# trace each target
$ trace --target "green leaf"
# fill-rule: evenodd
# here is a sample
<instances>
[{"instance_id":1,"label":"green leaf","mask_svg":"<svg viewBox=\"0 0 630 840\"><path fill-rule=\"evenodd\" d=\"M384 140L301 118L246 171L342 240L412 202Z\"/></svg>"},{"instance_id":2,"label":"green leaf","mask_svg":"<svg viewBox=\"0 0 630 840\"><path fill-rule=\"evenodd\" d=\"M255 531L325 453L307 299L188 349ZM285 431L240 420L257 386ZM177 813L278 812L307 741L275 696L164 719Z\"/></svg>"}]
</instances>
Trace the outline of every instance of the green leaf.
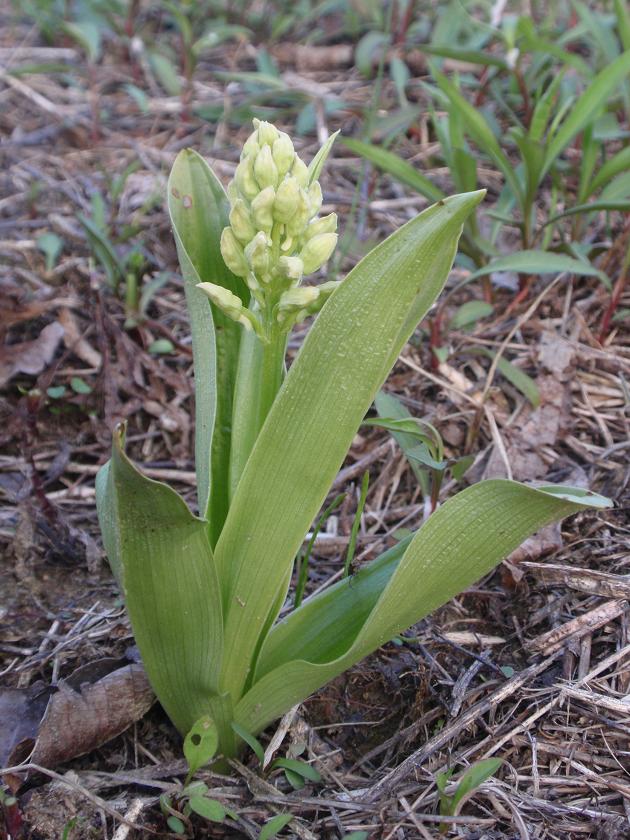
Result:
<instances>
[{"instance_id":1,"label":"green leaf","mask_svg":"<svg viewBox=\"0 0 630 840\"><path fill-rule=\"evenodd\" d=\"M150 344L148 349L150 354L157 355L163 355L175 353L175 348L172 342L168 339L157 339Z\"/></svg>"},{"instance_id":2,"label":"green leaf","mask_svg":"<svg viewBox=\"0 0 630 840\"><path fill-rule=\"evenodd\" d=\"M62 398L66 393L66 387L63 385L59 386L52 386L48 388L46 392L49 397L56 400Z\"/></svg>"},{"instance_id":3,"label":"green leaf","mask_svg":"<svg viewBox=\"0 0 630 840\"><path fill-rule=\"evenodd\" d=\"M628 199L630 195L630 169L618 175L606 185L606 187L602 190L600 198L604 201L620 201Z\"/></svg>"},{"instance_id":4,"label":"green leaf","mask_svg":"<svg viewBox=\"0 0 630 840\"><path fill-rule=\"evenodd\" d=\"M211 717L205 715L195 722L185 737L183 747L183 752L189 767L189 776L194 775L202 767L208 764L217 751L219 740L217 729L215 724Z\"/></svg>"},{"instance_id":5,"label":"green leaf","mask_svg":"<svg viewBox=\"0 0 630 840\"><path fill-rule=\"evenodd\" d=\"M480 320L494 313L494 309L493 305L485 301L477 300L473 300L465 303L458 308L450 321L449 326L454 329L462 329L474 325Z\"/></svg>"},{"instance_id":6,"label":"green leaf","mask_svg":"<svg viewBox=\"0 0 630 840\"><path fill-rule=\"evenodd\" d=\"M281 768L291 771L307 780L315 782L321 781L321 775L315 768L305 762L293 759L279 758L272 763L272 769Z\"/></svg>"},{"instance_id":7,"label":"green leaf","mask_svg":"<svg viewBox=\"0 0 630 840\"><path fill-rule=\"evenodd\" d=\"M445 283L465 218L485 193L480 192L451 197L421 213L377 247L354 268L325 304L308 335L279 392L244 470L216 550L217 570L227 593L225 621L225 657L229 665L223 676L223 689L235 697L241 695L263 627L271 620L268 611L260 606L283 602L293 560L334 479L360 423L399 352Z\"/></svg>"},{"instance_id":8,"label":"green leaf","mask_svg":"<svg viewBox=\"0 0 630 840\"><path fill-rule=\"evenodd\" d=\"M630 200L623 200L593 201L593 202L577 205L553 217L546 221L543 227L553 224L565 217L573 215L587 214L592 212L611 211L625 212L630 211Z\"/></svg>"},{"instance_id":9,"label":"green leaf","mask_svg":"<svg viewBox=\"0 0 630 840\"><path fill-rule=\"evenodd\" d=\"M609 506L610 502L602 497L563 487L536 489L508 480L491 480L474 485L448 500L431 515L412 539L397 546L350 578L309 599L274 627L263 645L253 687L236 707L235 717L243 725L255 732L340 673L477 581L530 535L546 525L589 507Z\"/></svg>"},{"instance_id":10,"label":"green leaf","mask_svg":"<svg viewBox=\"0 0 630 840\"><path fill-rule=\"evenodd\" d=\"M351 151L363 157L400 182L410 187L417 192L432 201L438 201L445 197L443 192L413 166L399 156L379 147L363 141L347 138L342 138L342 143Z\"/></svg>"},{"instance_id":11,"label":"green leaf","mask_svg":"<svg viewBox=\"0 0 630 840\"><path fill-rule=\"evenodd\" d=\"M338 130L329 137L319 150L308 166L309 179L309 183L312 183L318 179L335 141L340 132Z\"/></svg>"},{"instance_id":12,"label":"green leaf","mask_svg":"<svg viewBox=\"0 0 630 840\"><path fill-rule=\"evenodd\" d=\"M284 775L287 780L294 790L298 791L304 789L306 783L303 777L299 775L288 769L284 769Z\"/></svg>"},{"instance_id":13,"label":"green leaf","mask_svg":"<svg viewBox=\"0 0 630 840\"><path fill-rule=\"evenodd\" d=\"M604 163L602 165L594 177L589 186L588 195L592 195L599 189L603 187L617 175L630 169L630 145L628 145Z\"/></svg>"},{"instance_id":14,"label":"green leaf","mask_svg":"<svg viewBox=\"0 0 630 840\"><path fill-rule=\"evenodd\" d=\"M381 419L404 420L414 422L415 428L410 432L400 428L396 429L392 428L389 429L396 442L406 456L412 470L422 489L424 496L430 491L426 475L416 461L409 458L409 451L417 445L417 435L419 428L417 422L403 404L393 395L380 390L374 401L375 407Z\"/></svg>"},{"instance_id":15,"label":"green leaf","mask_svg":"<svg viewBox=\"0 0 630 840\"><path fill-rule=\"evenodd\" d=\"M614 0L613 4L617 21L617 28L619 33L619 37L624 50L630 50L630 12L624 0Z\"/></svg>"},{"instance_id":16,"label":"green leaf","mask_svg":"<svg viewBox=\"0 0 630 840\"><path fill-rule=\"evenodd\" d=\"M210 303L208 299L196 286L198 282L212 282L226 287L247 303L250 295L244 283L227 269L220 254L220 237L223 229L228 223L228 203L222 185L200 155L188 149L180 152L175 161L168 183L168 205L184 280L187 305L190 314L195 372L195 456L197 476L199 510L209 521L211 546L215 544L226 517L229 501L229 469L232 417L232 400L242 328ZM216 330L221 332L221 341L216 341Z\"/></svg>"},{"instance_id":17,"label":"green leaf","mask_svg":"<svg viewBox=\"0 0 630 840\"><path fill-rule=\"evenodd\" d=\"M91 248L106 273L109 285L115 290L119 281L125 278L126 271L124 263L120 259L113 244L105 231L93 220L81 213L77 213L77 220L83 228Z\"/></svg>"},{"instance_id":18,"label":"green leaf","mask_svg":"<svg viewBox=\"0 0 630 840\"><path fill-rule=\"evenodd\" d=\"M260 832L258 840L270 840L270 838L275 837L278 833L280 831L294 819L293 814L278 814L267 822L263 827Z\"/></svg>"},{"instance_id":19,"label":"green leaf","mask_svg":"<svg viewBox=\"0 0 630 840\"><path fill-rule=\"evenodd\" d=\"M149 58L151 66L159 83L169 96L180 96L182 92L182 85L175 66L171 60L164 55L156 51L149 51Z\"/></svg>"},{"instance_id":20,"label":"green leaf","mask_svg":"<svg viewBox=\"0 0 630 840\"><path fill-rule=\"evenodd\" d=\"M464 122L468 133L481 150L488 154L501 171L518 201L522 204L522 187L512 164L502 150L498 141L480 110L473 106L449 80L448 78L435 69L433 74L440 88L448 97L452 105Z\"/></svg>"},{"instance_id":21,"label":"green leaf","mask_svg":"<svg viewBox=\"0 0 630 840\"><path fill-rule=\"evenodd\" d=\"M77 394L82 395L86 395L91 394L93 389L81 378L76 376L71 378L70 385L73 391Z\"/></svg>"},{"instance_id":22,"label":"green leaf","mask_svg":"<svg viewBox=\"0 0 630 840\"><path fill-rule=\"evenodd\" d=\"M343 840L368 840L369 835L369 831L354 831L350 833L343 836Z\"/></svg>"},{"instance_id":23,"label":"green leaf","mask_svg":"<svg viewBox=\"0 0 630 840\"><path fill-rule=\"evenodd\" d=\"M495 272L516 272L534 274L555 274L567 272L581 276L596 276L607 286L610 282L605 273L595 268L588 262L564 255L550 252L531 250L526 250L493 259L486 265L478 269L467 278L467 282Z\"/></svg>"},{"instance_id":24,"label":"green leaf","mask_svg":"<svg viewBox=\"0 0 630 840\"><path fill-rule=\"evenodd\" d=\"M49 272L53 269L61 252L64 243L62 239L52 232L39 235L36 241L38 249L44 253L46 260L46 271Z\"/></svg>"},{"instance_id":25,"label":"green leaf","mask_svg":"<svg viewBox=\"0 0 630 840\"><path fill-rule=\"evenodd\" d=\"M450 58L459 61L477 64L488 67L493 66L505 70L509 69L507 63L504 58L498 55L494 55L486 51L465 48L431 44L422 44L417 47L424 53L441 57Z\"/></svg>"},{"instance_id":26,"label":"green leaf","mask_svg":"<svg viewBox=\"0 0 630 840\"><path fill-rule=\"evenodd\" d=\"M477 762L468 768L462 777L451 800L452 813L456 814L459 805L467 795L478 788L482 783L495 774L503 762L501 758L488 758Z\"/></svg>"},{"instance_id":27,"label":"green leaf","mask_svg":"<svg viewBox=\"0 0 630 840\"><path fill-rule=\"evenodd\" d=\"M542 176L546 173L558 157L580 131L584 129L588 124L605 106L610 96L615 89L630 73L630 50L627 50L600 71L574 104L569 114L560 127L548 146L542 172Z\"/></svg>"},{"instance_id":28,"label":"green leaf","mask_svg":"<svg viewBox=\"0 0 630 840\"><path fill-rule=\"evenodd\" d=\"M226 811L223 805L216 800L204 796L198 795L190 798L188 803L192 811L204 818L211 821L221 823L226 818Z\"/></svg>"},{"instance_id":29,"label":"green leaf","mask_svg":"<svg viewBox=\"0 0 630 840\"><path fill-rule=\"evenodd\" d=\"M114 433L111 461L97 475L97 509L105 546L113 571L120 582L134 633L148 677L165 710L180 732L187 733L196 720L206 714L211 714L219 727L222 702L217 696L217 682L223 647L222 612L218 582L205 522L193 516L183 500L168 486L144 477L124 454L124 427L121 423Z\"/></svg>"},{"instance_id":30,"label":"green leaf","mask_svg":"<svg viewBox=\"0 0 630 840\"><path fill-rule=\"evenodd\" d=\"M390 76L394 84L399 102L403 107L408 105L408 100L406 94L406 87L410 79L410 72L406 63L399 56L393 56L389 61L389 66Z\"/></svg>"},{"instance_id":31,"label":"green leaf","mask_svg":"<svg viewBox=\"0 0 630 840\"><path fill-rule=\"evenodd\" d=\"M264 759L264 750L259 740L252 734L237 723L236 722L232 722L231 726L233 730L244 742L248 744L255 754L262 766Z\"/></svg>"},{"instance_id":32,"label":"green leaf","mask_svg":"<svg viewBox=\"0 0 630 840\"><path fill-rule=\"evenodd\" d=\"M516 388L527 398L535 409L540 403L540 394L537 386L534 380L519 368L514 365L504 357L500 357L497 364L497 370ZM467 348L467 353L471 353L475 355L483 355L492 360L494 360L496 353L488 348L479 347L475 348Z\"/></svg>"},{"instance_id":33,"label":"green leaf","mask_svg":"<svg viewBox=\"0 0 630 840\"><path fill-rule=\"evenodd\" d=\"M167 818L167 824L171 831L179 835L185 834L185 825L181 819L173 815L172 815Z\"/></svg>"},{"instance_id":34,"label":"green leaf","mask_svg":"<svg viewBox=\"0 0 630 840\"><path fill-rule=\"evenodd\" d=\"M380 56L387 47L390 41L389 35L383 32L372 30L364 35L359 41L355 49L354 58L355 64L360 73L367 78L371 78L373 74L373 65L377 56Z\"/></svg>"},{"instance_id":35,"label":"green leaf","mask_svg":"<svg viewBox=\"0 0 630 840\"><path fill-rule=\"evenodd\" d=\"M83 48L87 55L88 60L92 63L97 62L100 56L101 50L101 32L98 26L92 21L65 22L63 25L65 32L69 35Z\"/></svg>"}]
</instances>

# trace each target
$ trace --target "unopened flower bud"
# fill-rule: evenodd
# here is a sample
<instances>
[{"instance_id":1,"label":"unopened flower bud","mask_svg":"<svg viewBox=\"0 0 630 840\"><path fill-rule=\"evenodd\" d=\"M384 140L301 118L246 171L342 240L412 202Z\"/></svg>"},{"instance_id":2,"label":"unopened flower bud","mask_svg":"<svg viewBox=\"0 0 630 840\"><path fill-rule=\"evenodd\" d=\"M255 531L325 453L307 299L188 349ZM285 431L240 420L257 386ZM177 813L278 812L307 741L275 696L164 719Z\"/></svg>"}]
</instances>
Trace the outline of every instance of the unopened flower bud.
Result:
<instances>
[{"instance_id":1,"label":"unopened flower bud","mask_svg":"<svg viewBox=\"0 0 630 840\"><path fill-rule=\"evenodd\" d=\"M317 287L311 286L303 286L288 290L281 295L279 303L279 311L285 313L292 312L296 312L307 307L311 304L316 301L319 296L319 291Z\"/></svg>"},{"instance_id":2,"label":"unopened flower bud","mask_svg":"<svg viewBox=\"0 0 630 840\"><path fill-rule=\"evenodd\" d=\"M277 189L273 212L275 220L282 223L288 223L293 217L297 209L300 196L300 188L295 178L289 176L282 181Z\"/></svg>"},{"instance_id":3,"label":"unopened flower bud","mask_svg":"<svg viewBox=\"0 0 630 840\"><path fill-rule=\"evenodd\" d=\"M317 302L320 309L325 301L326 301L341 284L342 281L328 281L318 285L319 295Z\"/></svg>"},{"instance_id":4,"label":"unopened flower bud","mask_svg":"<svg viewBox=\"0 0 630 840\"><path fill-rule=\"evenodd\" d=\"M279 138L279 132L271 123L254 118L253 123L257 130L258 138L258 142L261 147L264 145L271 145Z\"/></svg>"},{"instance_id":5,"label":"unopened flower bud","mask_svg":"<svg viewBox=\"0 0 630 840\"><path fill-rule=\"evenodd\" d=\"M302 260L298 257L290 257L284 256L279 258L278 265L278 269L281 276L296 283L300 281L304 273Z\"/></svg>"},{"instance_id":6,"label":"unopened flower bud","mask_svg":"<svg viewBox=\"0 0 630 840\"><path fill-rule=\"evenodd\" d=\"M297 180L300 186L304 188L308 188L309 176L308 168L299 156L296 155L291 172L291 173Z\"/></svg>"},{"instance_id":7,"label":"unopened flower bud","mask_svg":"<svg viewBox=\"0 0 630 840\"><path fill-rule=\"evenodd\" d=\"M333 212L324 217L322 217L311 222L306 229L305 236L307 240L311 239L315 236L325 233L334 233L337 229L337 215Z\"/></svg>"},{"instance_id":8,"label":"unopened flower bud","mask_svg":"<svg viewBox=\"0 0 630 840\"><path fill-rule=\"evenodd\" d=\"M278 181L278 170L272 156L271 149L268 145L264 145L256 156L254 164L254 174L257 182L261 190L270 186L276 188Z\"/></svg>"},{"instance_id":9,"label":"unopened flower bud","mask_svg":"<svg viewBox=\"0 0 630 840\"><path fill-rule=\"evenodd\" d=\"M250 201L257 195L260 190L257 180L254 176L254 159L251 157L245 157L238 165L235 172L235 179L237 187L243 196Z\"/></svg>"},{"instance_id":10,"label":"unopened flower bud","mask_svg":"<svg viewBox=\"0 0 630 840\"><path fill-rule=\"evenodd\" d=\"M304 264L304 273L309 274L316 271L328 260L335 248L337 241L337 233L324 233L318 235L307 241L299 256L302 260Z\"/></svg>"},{"instance_id":11,"label":"unopened flower bud","mask_svg":"<svg viewBox=\"0 0 630 840\"><path fill-rule=\"evenodd\" d=\"M243 249L230 227L225 227L221 233L220 248L223 259L226 265L233 274L240 277L246 277L249 269L244 253Z\"/></svg>"},{"instance_id":12,"label":"unopened flower bud","mask_svg":"<svg viewBox=\"0 0 630 840\"><path fill-rule=\"evenodd\" d=\"M250 212L245 202L239 198L234 202L229 217L230 224L235 236L242 245L246 244L255 236L256 230L253 224Z\"/></svg>"},{"instance_id":13,"label":"unopened flower bud","mask_svg":"<svg viewBox=\"0 0 630 840\"><path fill-rule=\"evenodd\" d=\"M235 179L233 179L228 183L227 190L227 194L230 204L233 205L241 196Z\"/></svg>"},{"instance_id":14,"label":"unopened flower bud","mask_svg":"<svg viewBox=\"0 0 630 840\"><path fill-rule=\"evenodd\" d=\"M257 231L263 231L268 234L271 233L274 219L273 213L275 202L276 193L273 187L269 186L261 191L253 200L251 206L254 223Z\"/></svg>"},{"instance_id":15,"label":"unopened flower bud","mask_svg":"<svg viewBox=\"0 0 630 840\"><path fill-rule=\"evenodd\" d=\"M308 189L309 211L310 218L313 218L319 211L322 205L323 197L321 187L318 181L314 181Z\"/></svg>"},{"instance_id":16,"label":"unopened flower bud","mask_svg":"<svg viewBox=\"0 0 630 840\"><path fill-rule=\"evenodd\" d=\"M302 236L308 224L309 218L309 205L307 195L304 190L300 190L297 207L293 216L287 224L287 232L290 237L297 237Z\"/></svg>"},{"instance_id":17,"label":"unopened flower bud","mask_svg":"<svg viewBox=\"0 0 630 840\"><path fill-rule=\"evenodd\" d=\"M273 143L272 150L272 156L277 167L280 179L291 170L295 159L295 153L292 141L286 133L280 132L278 139Z\"/></svg>"},{"instance_id":18,"label":"unopened flower bud","mask_svg":"<svg viewBox=\"0 0 630 840\"><path fill-rule=\"evenodd\" d=\"M245 318L246 324L241 320L244 313L244 308L241 299L226 288L212 283L205 282L197 284L197 288L204 292L213 303L226 315L233 320L242 322L247 328L251 329L251 323Z\"/></svg>"},{"instance_id":19,"label":"unopened flower bud","mask_svg":"<svg viewBox=\"0 0 630 840\"><path fill-rule=\"evenodd\" d=\"M241 154L241 160L247 156L253 156L257 154L260 149L260 145L258 139L258 132L254 131L248 138L243 146Z\"/></svg>"},{"instance_id":20,"label":"unopened flower bud","mask_svg":"<svg viewBox=\"0 0 630 840\"><path fill-rule=\"evenodd\" d=\"M269 248L267 244L267 235L260 230L245 249L245 258L252 271L259 277L264 277L268 273L269 267Z\"/></svg>"}]
</instances>

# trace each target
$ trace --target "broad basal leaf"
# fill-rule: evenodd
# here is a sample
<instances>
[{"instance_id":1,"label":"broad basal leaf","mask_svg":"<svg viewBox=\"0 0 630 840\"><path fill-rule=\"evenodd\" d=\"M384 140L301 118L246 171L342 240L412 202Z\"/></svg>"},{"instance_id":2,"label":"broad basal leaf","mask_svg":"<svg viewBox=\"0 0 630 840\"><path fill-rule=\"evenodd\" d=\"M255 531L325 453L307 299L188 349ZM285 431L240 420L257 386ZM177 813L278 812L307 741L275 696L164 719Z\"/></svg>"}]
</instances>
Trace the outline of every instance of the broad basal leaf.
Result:
<instances>
[{"instance_id":1,"label":"broad basal leaf","mask_svg":"<svg viewBox=\"0 0 630 840\"><path fill-rule=\"evenodd\" d=\"M194 517L181 497L166 485L146 478L130 462L123 450L124 428L120 425L115 432L111 459L98 477L97 508L105 545L120 580L133 630L150 682L169 716L182 733L187 732L196 720L206 714L219 715L213 711L222 656L222 617L219 588L205 521Z\"/></svg>"},{"instance_id":2,"label":"broad basal leaf","mask_svg":"<svg viewBox=\"0 0 630 840\"><path fill-rule=\"evenodd\" d=\"M220 234L228 222L228 201L222 186L202 157L190 149L180 152L174 163L168 183L168 204L185 285L186 298L191 321L195 375L195 417L196 425L195 454L200 515L208 518L212 546L216 542L226 516L229 502L228 487L233 384L235 379L242 328L210 303L208 299L195 285L200 282L210 282L226 287L247 303L250 295L244 283L227 269L220 252Z\"/></svg>"},{"instance_id":3,"label":"broad basal leaf","mask_svg":"<svg viewBox=\"0 0 630 840\"><path fill-rule=\"evenodd\" d=\"M254 686L235 708L236 720L250 731L256 732L328 681L474 583L527 537L547 524L589 507L607 507L610 503L602 497L572 488L553 487L537 489L507 480L491 480L473 486L450 499L431 516L401 553L398 547L346 580L306 602L273 628L264 645L258 662Z\"/></svg>"},{"instance_id":4,"label":"broad basal leaf","mask_svg":"<svg viewBox=\"0 0 630 840\"><path fill-rule=\"evenodd\" d=\"M363 417L400 350L444 284L454 258L458 236L468 214L482 198L483 191L444 199L404 226L362 260L329 299L316 320L277 397L244 470L216 550L216 562L224 593L226 638L225 661L229 663L221 686L235 698L240 696L252 666L252 657L273 603L281 603L289 569L306 532L321 505Z\"/></svg>"}]
</instances>

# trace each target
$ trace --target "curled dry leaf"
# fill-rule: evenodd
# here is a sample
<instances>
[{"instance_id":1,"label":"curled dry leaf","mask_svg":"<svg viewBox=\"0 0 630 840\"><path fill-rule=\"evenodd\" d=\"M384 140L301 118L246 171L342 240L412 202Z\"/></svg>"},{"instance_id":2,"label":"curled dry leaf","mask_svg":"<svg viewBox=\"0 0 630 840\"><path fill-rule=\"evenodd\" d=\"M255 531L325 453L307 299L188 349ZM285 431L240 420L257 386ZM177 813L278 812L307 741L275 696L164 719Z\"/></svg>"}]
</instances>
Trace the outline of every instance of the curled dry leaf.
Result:
<instances>
[{"instance_id":1,"label":"curled dry leaf","mask_svg":"<svg viewBox=\"0 0 630 840\"><path fill-rule=\"evenodd\" d=\"M52 768L94 749L120 734L148 711L155 699L142 665L123 660L109 658L100 660L78 669L67 679L54 688L39 685L26 689L0 689L0 757L3 766L13 766L27 759L37 764ZM20 779L14 776L9 781L13 787L19 787Z\"/></svg>"},{"instance_id":2,"label":"curled dry leaf","mask_svg":"<svg viewBox=\"0 0 630 840\"><path fill-rule=\"evenodd\" d=\"M52 360L65 330L59 322L53 322L42 329L38 337L32 341L18 343L11 345L6 345L0 348L0 386L4 385L15 375L21 373L36 375L42 372Z\"/></svg>"}]
</instances>

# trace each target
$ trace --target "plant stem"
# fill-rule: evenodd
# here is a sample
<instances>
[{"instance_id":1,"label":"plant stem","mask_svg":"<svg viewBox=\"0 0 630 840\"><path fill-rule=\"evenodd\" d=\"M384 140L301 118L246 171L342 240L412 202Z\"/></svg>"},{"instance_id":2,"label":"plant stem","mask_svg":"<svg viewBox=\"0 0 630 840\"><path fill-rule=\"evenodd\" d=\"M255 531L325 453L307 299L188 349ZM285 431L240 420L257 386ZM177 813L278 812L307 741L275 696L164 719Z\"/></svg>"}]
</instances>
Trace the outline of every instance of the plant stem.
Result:
<instances>
[{"instance_id":1,"label":"plant stem","mask_svg":"<svg viewBox=\"0 0 630 840\"><path fill-rule=\"evenodd\" d=\"M258 431L260 431L283 381L285 370L285 358L287 338L287 334L280 330L276 325L272 325L269 343L264 345L262 349L262 362L260 388L260 396L258 408Z\"/></svg>"}]
</instances>

